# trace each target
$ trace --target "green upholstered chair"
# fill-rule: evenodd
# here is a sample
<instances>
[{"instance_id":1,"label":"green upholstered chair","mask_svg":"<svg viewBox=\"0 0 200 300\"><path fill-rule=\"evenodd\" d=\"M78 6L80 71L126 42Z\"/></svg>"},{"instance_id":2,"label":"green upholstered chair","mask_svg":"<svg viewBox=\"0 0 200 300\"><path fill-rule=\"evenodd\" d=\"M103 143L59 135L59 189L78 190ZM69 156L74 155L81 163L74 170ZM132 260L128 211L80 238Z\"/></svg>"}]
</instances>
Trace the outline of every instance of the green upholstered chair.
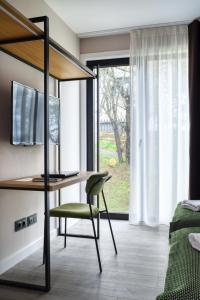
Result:
<instances>
[{"instance_id":1,"label":"green upholstered chair","mask_svg":"<svg viewBox=\"0 0 200 300\"><path fill-rule=\"evenodd\" d=\"M117 255L117 249L112 228L109 214L105 197L103 190L104 184L112 177L106 171L102 173L96 173L91 176L87 181L86 187L85 191L88 196L88 204L82 203L67 203L59 206L50 210L50 216L53 217L65 218L65 231L62 235L64 236L64 247L66 247L66 237L69 236L73 237L90 238L94 239L96 248L99 266L100 272L102 272L101 260L98 246L99 232L100 213L105 212L107 215L115 252ZM92 223L93 232L94 236L86 235L81 235L71 234L67 233L67 218L89 219ZM102 212L99 208L99 197L97 197L97 206L92 205L92 197L100 195L101 192L105 208ZM95 227L94 218L97 218L97 233Z\"/></svg>"}]
</instances>

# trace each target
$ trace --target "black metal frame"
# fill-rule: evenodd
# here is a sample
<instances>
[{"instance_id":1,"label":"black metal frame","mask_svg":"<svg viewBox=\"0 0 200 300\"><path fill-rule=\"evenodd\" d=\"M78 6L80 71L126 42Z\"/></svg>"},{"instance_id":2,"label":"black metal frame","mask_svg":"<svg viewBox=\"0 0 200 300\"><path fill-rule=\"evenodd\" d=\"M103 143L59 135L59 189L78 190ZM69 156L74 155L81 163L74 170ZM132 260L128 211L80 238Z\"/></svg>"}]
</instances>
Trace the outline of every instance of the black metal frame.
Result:
<instances>
[{"instance_id":1,"label":"black metal frame","mask_svg":"<svg viewBox=\"0 0 200 300\"><path fill-rule=\"evenodd\" d=\"M84 80L96 78L93 72L85 66L82 65L74 56L59 45L55 41L49 37L49 18L46 16L42 16L29 19L34 23L43 23L44 29L43 33L40 35L29 37L6 39L0 41L0 51L1 51L32 67L40 71L44 74L44 190L40 191L44 193L44 209L45 213L44 226L44 250L45 258L44 262L45 270L45 285L40 285L15 281L3 279L0 278L0 284L10 286L30 289L47 292L50 290L51 286L50 251L50 225L49 202L49 191L48 187L49 181L49 76L53 77L53 78L58 80L58 95L60 99L60 81ZM51 46L64 56L68 58L71 62L75 64L89 74L87 78L81 78L63 79L61 80L49 73L49 50L50 46ZM44 40L44 70L43 70L21 58L7 50L1 48L1 45L18 43L25 42L33 41L36 40ZM61 163L60 162L60 142L59 140L58 151L58 171L60 172ZM6 187L0 189L17 190L30 190L29 188L18 188ZM61 203L61 194L59 189L58 194L59 203ZM60 221L59 224L59 234L61 234L60 229ZM30 189L33 191L39 191L36 189Z\"/></svg>"},{"instance_id":2,"label":"black metal frame","mask_svg":"<svg viewBox=\"0 0 200 300\"><path fill-rule=\"evenodd\" d=\"M45 203L45 247L46 251L45 272L45 286L47 291L49 291L51 286L51 282L50 261L50 225L49 202L49 194L48 190L49 176L49 19L45 16L44 27L45 36L44 43L44 171Z\"/></svg>"},{"instance_id":3,"label":"black metal frame","mask_svg":"<svg viewBox=\"0 0 200 300\"><path fill-rule=\"evenodd\" d=\"M45 237L44 241L45 251L45 285L40 285L28 283L14 281L2 279L0 279L0 284L36 290L48 292L51 286L50 269L50 233L49 198L49 193L48 189L49 177L49 129L48 131L49 123L48 113L49 111L49 52L49 18L45 16L41 17L32 19L32 22L42 22L44 25L44 34L38 38L27 39L23 39L19 38L20 39L7 40L6 43L14 43L23 42L31 40L39 39L39 38L44 40L44 176L44 195L45 217Z\"/></svg>"},{"instance_id":4,"label":"black metal frame","mask_svg":"<svg viewBox=\"0 0 200 300\"><path fill-rule=\"evenodd\" d=\"M58 153L58 173L61 173L61 134L59 130L59 136ZM61 96L61 89L60 82L61 84L60 80L58 80L57 91L58 96L59 100ZM61 203L61 191L59 188L58 193L58 204L60 207ZM58 235L60 235L61 231L61 219L59 218Z\"/></svg>"},{"instance_id":5,"label":"black metal frame","mask_svg":"<svg viewBox=\"0 0 200 300\"><path fill-rule=\"evenodd\" d=\"M87 170L90 171L95 169L95 163L94 159L95 155L95 149L94 144L95 146L94 125L94 104L93 95L94 91L93 82L87 82L87 111L87 155L86 159L87 163ZM124 66L129 65L129 57L120 58L108 59L87 61L87 67L93 71L97 67L97 77L96 75L97 83L97 138L96 142L97 148L97 171L99 171L99 68L103 67L107 67ZM129 213L113 212L109 213L110 219L121 220L129 220ZM102 219L107 219L108 217L106 213L102 213L101 216Z\"/></svg>"}]
</instances>

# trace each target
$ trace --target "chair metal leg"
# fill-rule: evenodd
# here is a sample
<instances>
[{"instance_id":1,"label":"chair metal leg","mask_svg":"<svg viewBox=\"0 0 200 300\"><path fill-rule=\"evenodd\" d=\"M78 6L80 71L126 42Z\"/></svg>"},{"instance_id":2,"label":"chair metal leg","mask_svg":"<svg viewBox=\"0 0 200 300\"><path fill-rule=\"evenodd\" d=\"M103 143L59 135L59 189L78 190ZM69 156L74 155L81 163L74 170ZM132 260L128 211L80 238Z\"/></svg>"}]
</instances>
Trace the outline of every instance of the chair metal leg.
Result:
<instances>
[{"instance_id":1,"label":"chair metal leg","mask_svg":"<svg viewBox=\"0 0 200 300\"><path fill-rule=\"evenodd\" d=\"M66 248L66 241L67 235L66 237L67 231L67 218L65 218L65 230L64 243L64 248Z\"/></svg>"},{"instance_id":2,"label":"chair metal leg","mask_svg":"<svg viewBox=\"0 0 200 300\"><path fill-rule=\"evenodd\" d=\"M100 212L97 217L97 238L99 241L100 237ZM97 197L97 207L99 210L99 194Z\"/></svg>"},{"instance_id":3,"label":"chair metal leg","mask_svg":"<svg viewBox=\"0 0 200 300\"><path fill-rule=\"evenodd\" d=\"M99 265L100 273L102 272L102 268L100 256L98 245L98 241L96 233L95 225L92 211L91 201L91 197L89 196L88 200L89 200L90 217L90 218L92 222L93 231L94 235L95 244L97 253L98 261ZM98 219L98 216L97 217Z\"/></svg>"},{"instance_id":4,"label":"chair metal leg","mask_svg":"<svg viewBox=\"0 0 200 300\"><path fill-rule=\"evenodd\" d=\"M99 241L100 237L100 212L97 217L97 238Z\"/></svg>"},{"instance_id":5,"label":"chair metal leg","mask_svg":"<svg viewBox=\"0 0 200 300\"><path fill-rule=\"evenodd\" d=\"M101 274L102 270L101 261L99 252L98 243L97 239L95 226L93 216L91 216L92 225L93 227L94 237L95 243L97 254L99 266L100 272Z\"/></svg>"},{"instance_id":6,"label":"chair metal leg","mask_svg":"<svg viewBox=\"0 0 200 300\"><path fill-rule=\"evenodd\" d=\"M46 245L45 240L45 215L44 217L44 233L43 246L43 264L45 264L46 256L45 255L46 251L45 246Z\"/></svg>"},{"instance_id":7,"label":"chair metal leg","mask_svg":"<svg viewBox=\"0 0 200 300\"><path fill-rule=\"evenodd\" d=\"M105 198L105 196L103 190L102 191L102 195L106 211L107 216L110 229L112 238L115 251L116 255L117 253L117 249L115 241L113 232L111 223L110 218L109 212L108 211L107 204Z\"/></svg>"}]
</instances>

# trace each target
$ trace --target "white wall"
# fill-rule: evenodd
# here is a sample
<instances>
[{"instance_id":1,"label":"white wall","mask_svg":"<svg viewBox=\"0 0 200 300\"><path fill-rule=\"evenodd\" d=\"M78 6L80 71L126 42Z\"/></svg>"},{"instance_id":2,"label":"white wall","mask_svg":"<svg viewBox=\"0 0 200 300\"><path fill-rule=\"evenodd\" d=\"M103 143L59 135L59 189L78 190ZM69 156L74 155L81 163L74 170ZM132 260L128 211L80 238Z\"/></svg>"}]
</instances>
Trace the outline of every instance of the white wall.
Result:
<instances>
[{"instance_id":1,"label":"white wall","mask_svg":"<svg viewBox=\"0 0 200 300\"><path fill-rule=\"evenodd\" d=\"M0 179L12 178L24 176L28 176L32 174L40 174L43 170L43 146L25 147L18 147L10 145L10 86L12 79L21 83L38 89L43 91L43 74L5 54L0 52L0 167ZM20 252L25 256L28 251L28 246L42 237L43 233L43 222L44 204L42 192L12 191L0 190L0 273L20 258ZM62 123L64 150L62 157L63 169L68 168L77 169L79 165L79 95L78 84L72 83L65 89L68 101L61 104ZM36 0L32 1L22 0L9 0L9 2L28 17L47 15L50 17L50 35L58 42L75 56L79 56L79 41L75 34L69 29L47 5L43 0ZM14 221L32 214L38 213L38 223L30 227L16 233L14 231ZM65 197L71 201L74 199L79 199L79 186L73 189L65 192ZM55 166L55 146L51 146L51 169L53 170ZM56 80L50 79L50 93L55 95L56 87ZM52 197L51 206L55 204L55 197L52 193ZM73 121L73 126L68 126L67 122L71 124L69 120ZM68 144L64 142L65 139L71 142ZM70 119L67 121L65 116Z\"/></svg>"},{"instance_id":2,"label":"white wall","mask_svg":"<svg viewBox=\"0 0 200 300\"><path fill-rule=\"evenodd\" d=\"M61 146L61 162L62 170L80 170L80 116L79 93L79 82L75 82L65 82L61 83ZM81 185L77 184L61 190L61 196L62 202L70 202L74 201L76 202L80 200L80 186Z\"/></svg>"}]
</instances>

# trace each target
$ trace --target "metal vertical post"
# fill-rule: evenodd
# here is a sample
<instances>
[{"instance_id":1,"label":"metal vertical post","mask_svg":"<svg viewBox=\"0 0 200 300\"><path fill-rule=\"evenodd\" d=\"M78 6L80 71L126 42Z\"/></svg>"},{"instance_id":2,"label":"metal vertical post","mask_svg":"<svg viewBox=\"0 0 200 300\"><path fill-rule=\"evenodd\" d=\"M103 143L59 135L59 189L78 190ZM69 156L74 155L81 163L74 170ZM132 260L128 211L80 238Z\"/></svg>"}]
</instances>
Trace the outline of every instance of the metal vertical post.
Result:
<instances>
[{"instance_id":1,"label":"metal vertical post","mask_svg":"<svg viewBox=\"0 0 200 300\"><path fill-rule=\"evenodd\" d=\"M93 81L89 80L87 80L87 96L86 111L86 115L87 139L87 146L86 161L87 167L86 165L87 171L91 171L94 170L94 163L93 159L94 155L94 151L93 147L94 143L94 131L93 127L94 117L94 112L93 93ZM92 102L91 100L92 98Z\"/></svg>"},{"instance_id":2,"label":"metal vertical post","mask_svg":"<svg viewBox=\"0 0 200 300\"><path fill-rule=\"evenodd\" d=\"M97 117L97 123L96 121L97 127L97 131L96 129L97 134L96 139L97 147L96 151L97 155L97 172L99 172L100 163L99 162L99 65L97 65L97 83L96 87L97 91L96 92L97 99L96 103L97 107L96 109L97 113L96 119ZM98 214L97 219L97 234L98 240L100 237L100 214ZM97 197L97 206L99 209L99 194Z\"/></svg>"},{"instance_id":3,"label":"metal vertical post","mask_svg":"<svg viewBox=\"0 0 200 300\"><path fill-rule=\"evenodd\" d=\"M44 190L45 210L45 287L48 292L51 286L50 281L51 281L50 266L50 225L49 202L49 194L48 190L49 178L49 19L45 15L44 20L44 184L45 192Z\"/></svg>"},{"instance_id":4,"label":"metal vertical post","mask_svg":"<svg viewBox=\"0 0 200 300\"><path fill-rule=\"evenodd\" d=\"M58 173L61 173L61 135L60 131L61 127L59 123L59 136L58 151ZM59 188L58 193L58 204L60 207L61 203L61 191ZM59 220L58 235L62 234L61 233L61 218L59 218ZM60 80L58 80L58 97L60 100L60 84L61 84Z\"/></svg>"},{"instance_id":5,"label":"metal vertical post","mask_svg":"<svg viewBox=\"0 0 200 300\"><path fill-rule=\"evenodd\" d=\"M97 117L96 115L97 120L96 125L97 123L97 134L96 139L97 147L96 152L97 150L97 170L99 173L99 65L97 65L97 83L96 87L97 91L96 90L97 102L96 100L97 109L96 107Z\"/></svg>"}]
</instances>

